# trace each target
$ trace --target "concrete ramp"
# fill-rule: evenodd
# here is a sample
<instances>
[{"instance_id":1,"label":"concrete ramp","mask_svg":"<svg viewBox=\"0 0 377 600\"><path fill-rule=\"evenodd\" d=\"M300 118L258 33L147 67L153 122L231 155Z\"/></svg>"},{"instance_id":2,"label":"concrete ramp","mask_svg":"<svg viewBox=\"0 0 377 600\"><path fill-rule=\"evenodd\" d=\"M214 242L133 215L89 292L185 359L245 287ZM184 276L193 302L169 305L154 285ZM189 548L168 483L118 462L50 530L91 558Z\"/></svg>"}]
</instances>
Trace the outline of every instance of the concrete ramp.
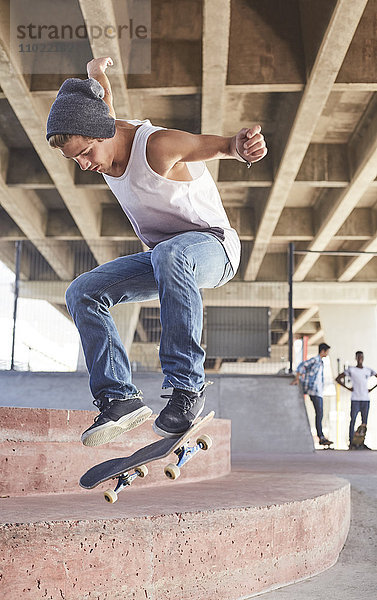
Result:
<instances>
[{"instance_id":1,"label":"concrete ramp","mask_svg":"<svg viewBox=\"0 0 377 600\"><path fill-rule=\"evenodd\" d=\"M238 470L226 477L178 485L172 482L148 489L138 486L124 491L115 505L107 505L95 489L83 494L1 498L0 535L1 566L0 597L9 600L242 600L313 576L333 566L337 560L348 533L350 518L350 496L349 483L331 475L282 474L276 473L259 474Z\"/></svg>"},{"instance_id":2,"label":"concrete ramp","mask_svg":"<svg viewBox=\"0 0 377 600\"><path fill-rule=\"evenodd\" d=\"M148 477L138 479L120 494L115 505L106 503L101 488L83 490L78 487L78 476L95 462L128 453L154 439L150 420L127 436L98 448L83 447L78 440L81 432L93 419L93 411L60 409L3 407L0 411L2 427L0 434L0 597L9 600L58 600L208 600L240 600L311 577L335 564L347 536L350 522L350 483L331 475L285 472L278 460L274 460L274 471L258 472L258 455L250 454L244 466L240 463L230 470L230 422L223 419L213 419L206 429L213 439L212 449L183 467L182 477L177 481L167 480L162 469L169 460L152 463ZM226 406L238 428L237 441L245 446L261 439L270 452L279 430L269 427L270 447L262 434L267 418L256 420L264 399L265 385L251 385L250 379L229 378L212 387L208 405L214 405L220 415ZM276 412L270 394L264 413L280 419L283 412ZM300 459L298 455L289 460L290 466Z\"/></svg>"},{"instance_id":3,"label":"concrete ramp","mask_svg":"<svg viewBox=\"0 0 377 600\"><path fill-rule=\"evenodd\" d=\"M314 451L313 441L303 398L296 385L291 387L293 376L263 375L249 376L215 375L208 373L207 380L213 380L214 384L208 387L207 394L206 411L215 410L217 418L230 419L232 423L232 454L237 455L266 452L273 453L310 453ZM53 408L60 409L95 410L89 390L87 373L26 373L3 371L0 375L0 406L7 407ZM161 390L162 376L157 373L134 373L134 384L143 391L145 401L157 415L165 404L167 399L161 399L160 394L171 392Z\"/></svg>"},{"instance_id":4,"label":"concrete ramp","mask_svg":"<svg viewBox=\"0 0 377 600\"><path fill-rule=\"evenodd\" d=\"M82 474L94 465L116 457L129 456L139 449L160 439L152 430L153 416L141 426L109 443L96 447L84 447L80 440L81 433L93 422L94 413L90 411L51 409L10 408L0 407L0 421L2 425L0 432L0 498L8 497L71 493L88 493L77 484ZM214 418L201 432L209 434L213 441L211 451L201 453L200 460L194 460L185 465L176 485L229 475L231 469L230 458L230 441L231 433L230 422ZM169 462L176 462L177 458L173 453L164 460L149 463L148 467L149 473L147 477L138 479L137 487L141 488L161 485L164 481L163 469ZM114 486L108 482L98 488L100 492ZM191 444L195 444L196 437L191 439Z\"/></svg>"},{"instance_id":5,"label":"concrete ramp","mask_svg":"<svg viewBox=\"0 0 377 600\"><path fill-rule=\"evenodd\" d=\"M309 453L314 452L314 445L303 397L297 386L290 386L292 378L285 376L257 376L253 377L223 377L210 393L216 393L219 386L221 402L217 416L221 418L232 419L232 455L248 454L264 452L269 453Z\"/></svg>"}]
</instances>

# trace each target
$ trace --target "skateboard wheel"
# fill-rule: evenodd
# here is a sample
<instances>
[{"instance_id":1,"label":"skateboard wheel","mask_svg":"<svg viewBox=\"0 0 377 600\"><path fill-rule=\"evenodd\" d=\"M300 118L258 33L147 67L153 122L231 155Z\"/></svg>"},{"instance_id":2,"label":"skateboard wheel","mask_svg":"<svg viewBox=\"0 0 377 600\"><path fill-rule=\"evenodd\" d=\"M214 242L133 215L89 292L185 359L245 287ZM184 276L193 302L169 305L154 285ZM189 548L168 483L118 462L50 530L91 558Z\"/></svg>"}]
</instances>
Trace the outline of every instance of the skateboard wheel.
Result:
<instances>
[{"instance_id":1,"label":"skateboard wheel","mask_svg":"<svg viewBox=\"0 0 377 600\"><path fill-rule=\"evenodd\" d=\"M146 465L142 465L136 469L136 473L137 473L139 477L144 477L148 475L148 469Z\"/></svg>"},{"instance_id":2,"label":"skateboard wheel","mask_svg":"<svg viewBox=\"0 0 377 600\"><path fill-rule=\"evenodd\" d=\"M171 479L173 480L177 479L180 475L180 470L178 466L172 463L166 466L164 470L166 476Z\"/></svg>"},{"instance_id":3,"label":"skateboard wheel","mask_svg":"<svg viewBox=\"0 0 377 600\"><path fill-rule=\"evenodd\" d=\"M212 441L211 437L205 434L202 435L202 436L197 439L197 444L201 446L201 449L206 451L206 450L210 449L212 445Z\"/></svg>"},{"instance_id":4,"label":"skateboard wheel","mask_svg":"<svg viewBox=\"0 0 377 600\"><path fill-rule=\"evenodd\" d=\"M107 502L112 503L116 502L118 498L117 494L115 491L111 490L106 490L104 493L104 497Z\"/></svg>"}]
</instances>

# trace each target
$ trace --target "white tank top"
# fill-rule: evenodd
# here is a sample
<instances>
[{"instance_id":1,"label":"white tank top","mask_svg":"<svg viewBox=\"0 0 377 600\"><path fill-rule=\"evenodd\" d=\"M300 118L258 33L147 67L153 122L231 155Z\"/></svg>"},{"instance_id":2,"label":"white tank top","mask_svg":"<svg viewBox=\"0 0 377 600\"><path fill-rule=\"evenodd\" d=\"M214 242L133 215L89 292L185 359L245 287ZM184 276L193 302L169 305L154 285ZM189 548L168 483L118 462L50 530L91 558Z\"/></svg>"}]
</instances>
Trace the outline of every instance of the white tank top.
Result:
<instances>
[{"instance_id":1,"label":"white tank top","mask_svg":"<svg viewBox=\"0 0 377 600\"><path fill-rule=\"evenodd\" d=\"M187 162L187 166L193 181L177 181L168 179L158 174L149 166L146 156L147 139L154 132L165 128L153 126L149 120L126 120L132 125L142 125L136 130L127 167L124 173L119 178L103 174L105 180L117 199L132 225L136 234L150 249L160 242L171 238L180 233L188 231L200 231L214 228L223 230L222 242L235 274L239 265L240 257L240 242L236 231L231 227L215 183L204 162Z\"/></svg>"}]
</instances>

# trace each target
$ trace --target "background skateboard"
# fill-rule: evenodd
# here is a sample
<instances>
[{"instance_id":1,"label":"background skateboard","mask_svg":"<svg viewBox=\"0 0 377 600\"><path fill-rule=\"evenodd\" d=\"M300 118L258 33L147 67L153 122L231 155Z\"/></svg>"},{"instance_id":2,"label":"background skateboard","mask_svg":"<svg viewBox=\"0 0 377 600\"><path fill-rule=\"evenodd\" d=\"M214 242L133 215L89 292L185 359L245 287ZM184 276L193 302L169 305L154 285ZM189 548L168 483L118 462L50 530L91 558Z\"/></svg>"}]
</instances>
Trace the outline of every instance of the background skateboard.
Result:
<instances>
[{"instance_id":1,"label":"background skateboard","mask_svg":"<svg viewBox=\"0 0 377 600\"><path fill-rule=\"evenodd\" d=\"M361 424L363 425L359 425L359 426L355 432L353 437L351 446L354 448L359 449L364 443L367 429L366 425Z\"/></svg>"}]
</instances>

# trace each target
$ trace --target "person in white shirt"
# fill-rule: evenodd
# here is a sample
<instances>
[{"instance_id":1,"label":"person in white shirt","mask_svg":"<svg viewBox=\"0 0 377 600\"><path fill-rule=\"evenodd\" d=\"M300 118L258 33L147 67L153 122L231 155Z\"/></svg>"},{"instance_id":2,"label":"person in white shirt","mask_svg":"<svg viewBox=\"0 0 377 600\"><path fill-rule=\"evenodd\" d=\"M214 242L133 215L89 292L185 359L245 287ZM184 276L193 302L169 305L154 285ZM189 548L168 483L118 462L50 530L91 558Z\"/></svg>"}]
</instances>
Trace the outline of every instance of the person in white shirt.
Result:
<instances>
[{"instance_id":1,"label":"person in white shirt","mask_svg":"<svg viewBox=\"0 0 377 600\"><path fill-rule=\"evenodd\" d=\"M360 411L362 423L366 431L370 403L369 396L369 392L377 386L377 384L369 389L368 384L369 378L373 376L377 377L377 373L372 369L363 365L364 355L362 351L357 351L355 356L356 360L356 366L350 367L336 377L336 381L344 388L352 392L351 399L351 406L349 434L349 449L353 449L353 441L356 417ZM352 387L348 387L345 383L345 376L351 378ZM370 449L364 444L362 444L361 449Z\"/></svg>"}]
</instances>

